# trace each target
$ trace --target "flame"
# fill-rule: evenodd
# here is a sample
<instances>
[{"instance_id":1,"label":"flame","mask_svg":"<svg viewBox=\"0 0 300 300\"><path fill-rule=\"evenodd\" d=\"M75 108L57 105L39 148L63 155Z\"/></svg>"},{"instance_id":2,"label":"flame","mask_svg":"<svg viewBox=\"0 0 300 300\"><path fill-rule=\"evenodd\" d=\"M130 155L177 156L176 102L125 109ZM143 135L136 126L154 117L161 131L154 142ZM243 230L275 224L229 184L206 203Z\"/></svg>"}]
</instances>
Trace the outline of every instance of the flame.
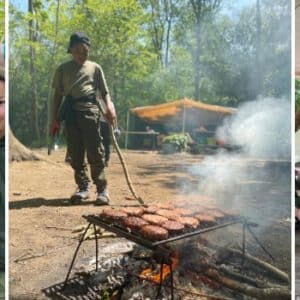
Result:
<instances>
[{"instance_id":1,"label":"flame","mask_svg":"<svg viewBox=\"0 0 300 300\"><path fill-rule=\"evenodd\" d=\"M139 277L142 279L146 279L156 283L160 283L160 268L158 272L158 273L151 268L147 268L140 273ZM171 269L169 265L163 264L162 269L162 281L164 281L171 272ZM174 270L178 264L179 260L178 254L175 254L174 252L170 258L171 260L172 270Z\"/></svg>"}]
</instances>

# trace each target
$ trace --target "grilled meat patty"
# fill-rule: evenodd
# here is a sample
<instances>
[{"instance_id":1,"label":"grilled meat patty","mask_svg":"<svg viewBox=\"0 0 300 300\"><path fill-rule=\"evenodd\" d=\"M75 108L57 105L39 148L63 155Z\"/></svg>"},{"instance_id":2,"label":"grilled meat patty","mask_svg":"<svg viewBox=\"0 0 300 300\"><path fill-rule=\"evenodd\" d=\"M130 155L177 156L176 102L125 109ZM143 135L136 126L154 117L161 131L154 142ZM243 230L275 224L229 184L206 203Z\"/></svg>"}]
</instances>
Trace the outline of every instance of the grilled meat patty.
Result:
<instances>
[{"instance_id":1,"label":"grilled meat patty","mask_svg":"<svg viewBox=\"0 0 300 300\"><path fill-rule=\"evenodd\" d=\"M223 212L225 216L232 217L237 217L240 215L236 212L238 211L230 210L222 210L222 214Z\"/></svg>"},{"instance_id":2,"label":"grilled meat patty","mask_svg":"<svg viewBox=\"0 0 300 300\"><path fill-rule=\"evenodd\" d=\"M199 220L200 224L202 224L211 225L216 223L216 218L214 216L208 215L204 213L199 214L195 215L195 218Z\"/></svg>"},{"instance_id":3,"label":"grilled meat patty","mask_svg":"<svg viewBox=\"0 0 300 300\"><path fill-rule=\"evenodd\" d=\"M156 210L156 214L164 217L170 220L178 220L178 219L180 216L180 214L179 214L173 210L167 209L161 209L157 211Z\"/></svg>"},{"instance_id":4,"label":"grilled meat patty","mask_svg":"<svg viewBox=\"0 0 300 300\"><path fill-rule=\"evenodd\" d=\"M144 220L150 223L160 225L165 222L169 220L168 219L162 216L151 214L144 214L142 217Z\"/></svg>"},{"instance_id":5,"label":"grilled meat patty","mask_svg":"<svg viewBox=\"0 0 300 300\"><path fill-rule=\"evenodd\" d=\"M170 233L178 233L184 230L184 225L176 221L168 221L164 223L163 222L162 227L165 228Z\"/></svg>"},{"instance_id":6,"label":"grilled meat patty","mask_svg":"<svg viewBox=\"0 0 300 300\"><path fill-rule=\"evenodd\" d=\"M111 220L123 220L128 217L128 214L120 210L110 208L106 208L105 210L104 208L100 215L103 218Z\"/></svg>"},{"instance_id":7,"label":"grilled meat patty","mask_svg":"<svg viewBox=\"0 0 300 300\"><path fill-rule=\"evenodd\" d=\"M216 218L223 218L225 216L224 213L223 213L219 210L207 210L206 214L207 212L207 214Z\"/></svg>"},{"instance_id":8,"label":"grilled meat patty","mask_svg":"<svg viewBox=\"0 0 300 300\"><path fill-rule=\"evenodd\" d=\"M143 219L139 217L137 217L131 216L133 217L129 217L124 220L124 225L129 228L133 230L138 230L144 226L149 224L148 223L148 222Z\"/></svg>"},{"instance_id":9,"label":"grilled meat patty","mask_svg":"<svg viewBox=\"0 0 300 300\"><path fill-rule=\"evenodd\" d=\"M184 225L188 227L190 227L195 228L199 226L199 222L198 219L191 217L181 217L178 219L178 223L179 222Z\"/></svg>"},{"instance_id":10,"label":"grilled meat patty","mask_svg":"<svg viewBox=\"0 0 300 300\"><path fill-rule=\"evenodd\" d=\"M144 214L144 209L140 207L125 207L121 209L121 210L131 216L142 216L143 212Z\"/></svg>"},{"instance_id":11,"label":"grilled meat patty","mask_svg":"<svg viewBox=\"0 0 300 300\"><path fill-rule=\"evenodd\" d=\"M168 231L165 229L159 226L153 225L146 225L141 228L140 232L142 235L144 237L148 239L153 241L162 240L168 238Z\"/></svg>"},{"instance_id":12,"label":"grilled meat patty","mask_svg":"<svg viewBox=\"0 0 300 300\"><path fill-rule=\"evenodd\" d=\"M158 206L154 205L149 205L149 206L144 208L144 212L148 214L155 214L157 210L158 211L160 208Z\"/></svg>"},{"instance_id":13,"label":"grilled meat patty","mask_svg":"<svg viewBox=\"0 0 300 300\"><path fill-rule=\"evenodd\" d=\"M161 209L173 209L174 207L174 205L170 203L161 203L157 204L154 204Z\"/></svg>"},{"instance_id":14,"label":"grilled meat patty","mask_svg":"<svg viewBox=\"0 0 300 300\"><path fill-rule=\"evenodd\" d=\"M183 216L189 216L193 214L193 211L189 209L181 208L175 208L174 211L180 215Z\"/></svg>"}]
</instances>

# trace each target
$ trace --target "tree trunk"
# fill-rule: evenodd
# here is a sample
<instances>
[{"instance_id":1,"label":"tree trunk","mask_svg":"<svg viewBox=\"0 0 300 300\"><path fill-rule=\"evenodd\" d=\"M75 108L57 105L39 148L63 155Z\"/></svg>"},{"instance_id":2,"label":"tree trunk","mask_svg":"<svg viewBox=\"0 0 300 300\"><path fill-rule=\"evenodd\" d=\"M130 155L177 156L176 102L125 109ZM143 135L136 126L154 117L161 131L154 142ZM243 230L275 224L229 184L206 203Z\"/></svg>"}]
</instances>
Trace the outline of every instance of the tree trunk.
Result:
<instances>
[{"instance_id":1,"label":"tree trunk","mask_svg":"<svg viewBox=\"0 0 300 300\"><path fill-rule=\"evenodd\" d=\"M194 96L195 100L200 100L200 82L201 76L200 72L201 68L200 66L201 62L200 58L201 46L201 34L202 22L206 15L213 14L219 7L222 0L190 0L191 5L195 16L195 38L196 42L195 51L193 52L194 60Z\"/></svg>"},{"instance_id":2,"label":"tree trunk","mask_svg":"<svg viewBox=\"0 0 300 300\"><path fill-rule=\"evenodd\" d=\"M153 0L150 1L150 6L152 17L153 27L154 33L152 37L152 40L154 48L156 52L158 61L162 64L163 64L162 48L164 33L164 29L165 31L164 25L161 20L161 10L160 6L159 1Z\"/></svg>"},{"instance_id":3,"label":"tree trunk","mask_svg":"<svg viewBox=\"0 0 300 300\"><path fill-rule=\"evenodd\" d=\"M261 65L262 67L261 56L261 19L260 4L260 0L257 0L256 3L256 70L255 75L256 73L256 78L254 79L256 84L256 96L262 94L262 70Z\"/></svg>"},{"instance_id":4,"label":"tree trunk","mask_svg":"<svg viewBox=\"0 0 300 300\"><path fill-rule=\"evenodd\" d=\"M197 18L196 23L195 37L196 39L196 49L194 55L194 68L195 72L194 77L194 99L196 100L200 100L200 57L201 37L201 22L200 18Z\"/></svg>"},{"instance_id":5,"label":"tree trunk","mask_svg":"<svg viewBox=\"0 0 300 300\"><path fill-rule=\"evenodd\" d=\"M30 47L29 51L30 59L30 63L31 85L31 100L32 106L31 104L32 112L32 125L33 139L34 139L38 141L40 140L40 133L38 121L37 90L36 75L35 60L36 54L35 56L35 51L33 43L36 41L36 36L34 28L34 22L32 18L29 21L29 35ZM29 11L32 15L34 14L33 3L34 0L29 0L28 3L28 7Z\"/></svg>"},{"instance_id":6,"label":"tree trunk","mask_svg":"<svg viewBox=\"0 0 300 300\"><path fill-rule=\"evenodd\" d=\"M164 64L165 62L165 67L168 67L169 62L169 58L170 40L170 36L172 23L173 11L173 5L172 0L165 0L165 11L167 27L166 34L166 39L165 44L166 42L165 51L165 59Z\"/></svg>"},{"instance_id":7,"label":"tree trunk","mask_svg":"<svg viewBox=\"0 0 300 300\"><path fill-rule=\"evenodd\" d=\"M55 27L55 31L54 44L51 59L50 70L52 70L48 73L50 74L49 82L51 82L53 74L56 54L57 48L57 44L58 28L59 22L60 4L60 0L57 0L56 16ZM47 133L47 137L48 145L50 139L49 134L49 130L52 120L52 89L50 85L49 88L47 100L47 120L46 125L45 123L46 128L45 132Z\"/></svg>"},{"instance_id":8,"label":"tree trunk","mask_svg":"<svg viewBox=\"0 0 300 300\"><path fill-rule=\"evenodd\" d=\"M12 161L24 161L39 160L43 159L41 157L29 149L24 146L13 134L11 128L9 131L9 160Z\"/></svg>"}]
</instances>

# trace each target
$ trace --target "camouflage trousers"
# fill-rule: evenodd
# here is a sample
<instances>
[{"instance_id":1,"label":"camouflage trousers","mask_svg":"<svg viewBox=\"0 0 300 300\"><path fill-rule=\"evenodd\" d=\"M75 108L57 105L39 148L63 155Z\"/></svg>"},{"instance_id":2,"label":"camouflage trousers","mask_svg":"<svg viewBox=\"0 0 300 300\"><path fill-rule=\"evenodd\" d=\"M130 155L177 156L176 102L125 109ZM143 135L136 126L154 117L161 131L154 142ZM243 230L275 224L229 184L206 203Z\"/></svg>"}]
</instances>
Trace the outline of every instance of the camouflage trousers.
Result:
<instances>
[{"instance_id":1,"label":"camouflage trousers","mask_svg":"<svg viewBox=\"0 0 300 300\"><path fill-rule=\"evenodd\" d=\"M75 177L75 181L79 188L85 188L89 183L89 179L87 173L87 167L85 161L85 152L87 155L87 160L90 166L91 173L91 177L99 192L101 192L107 187L107 182L104 171L104 154L101 135L100 134L99 115L93 111L77 111L73 110L74 116L72 124L66 125L66 130L67 146L68 152L71 158L71 165L74 171Z\"/></svg>"}]
</instances>

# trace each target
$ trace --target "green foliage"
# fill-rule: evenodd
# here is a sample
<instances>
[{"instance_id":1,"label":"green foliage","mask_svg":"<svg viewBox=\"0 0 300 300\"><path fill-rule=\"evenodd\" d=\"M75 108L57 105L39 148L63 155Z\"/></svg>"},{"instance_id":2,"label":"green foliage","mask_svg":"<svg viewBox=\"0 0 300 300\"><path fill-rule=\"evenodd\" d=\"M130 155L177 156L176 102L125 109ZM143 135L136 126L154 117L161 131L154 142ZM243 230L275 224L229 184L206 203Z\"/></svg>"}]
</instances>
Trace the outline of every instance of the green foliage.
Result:
<instances>
[{"instance_id":1,"label":"green foliage","mask_svg":"<svg viewBox=\"0 0 300 300\"><path fill-rule=\"evenodd\" d=\"M5 2L6 1L2 0L0 2L0 38L2 39L4 35L5 27Z\"/></svg>"},{"instance_id":2,"label":"green foliage","mask_svg":"<svg viewBox=\"0 0 300 300\"><path fill-rule=\"evenodd\" d=\"M185 97L193 98L194 88L193 57L196 45L195 36L195 18L189 1L172 1L173 7L166 8L167 1L133 0L87 0L83 1L69 0L63 1L51 0L47 1L35 0L33 14L22 12L10 5L10 120L11 126L17 137L25 144L44 144L48 129L51 93L51 82L54 71L58 65L70 58L66 52L70 34L75 31L85 31L92 41L91 58L102 66L118 113L119 124L122 128L126 128L126 114L129 108L166 102ZM200 62L200 99L204 102L229 106L236 106L241 102L255 99L258 94L272 96L290 95L290 7L285 0L263 0L261 4L261 17L262 21L260 55L258 64L257 49L256 7L254 1L234 15L229 15L226 8L204 18L201 33ZM36 54L35 63L37 71L38 101L38 123L43 139L39 141L34 141L34 135L30 126L32 114L31 95L31 78L29 52L30 45L34 48ZM164 64L157 56L164 57L166 50L167 19L171 19L171 25L168 64ZM37 39L33 42L29 42L28 21L33 19L36 24L35 31ZM161 48L154 46L155 26L160 29L158 34L162 41ZM237 6L233 3L230 11L238 11ZM151 3L154 3L155 13L151 13ZM1 28L1 9L0 11L0 30Z\"/></svg>"},{"instance_id":3,"label":"green foliage","mask_svg":"<svg viewBox=\"0 0 300 300\"><path fill-rule=\"evenodd\" d=\"M171 134L173 135L166 136L163 140L163 144L170 144L175 145L177 150L180 151L186 150L188 147L188 143L189 139L187 135L183 134Z\"/></svg>"}]
</instances>

